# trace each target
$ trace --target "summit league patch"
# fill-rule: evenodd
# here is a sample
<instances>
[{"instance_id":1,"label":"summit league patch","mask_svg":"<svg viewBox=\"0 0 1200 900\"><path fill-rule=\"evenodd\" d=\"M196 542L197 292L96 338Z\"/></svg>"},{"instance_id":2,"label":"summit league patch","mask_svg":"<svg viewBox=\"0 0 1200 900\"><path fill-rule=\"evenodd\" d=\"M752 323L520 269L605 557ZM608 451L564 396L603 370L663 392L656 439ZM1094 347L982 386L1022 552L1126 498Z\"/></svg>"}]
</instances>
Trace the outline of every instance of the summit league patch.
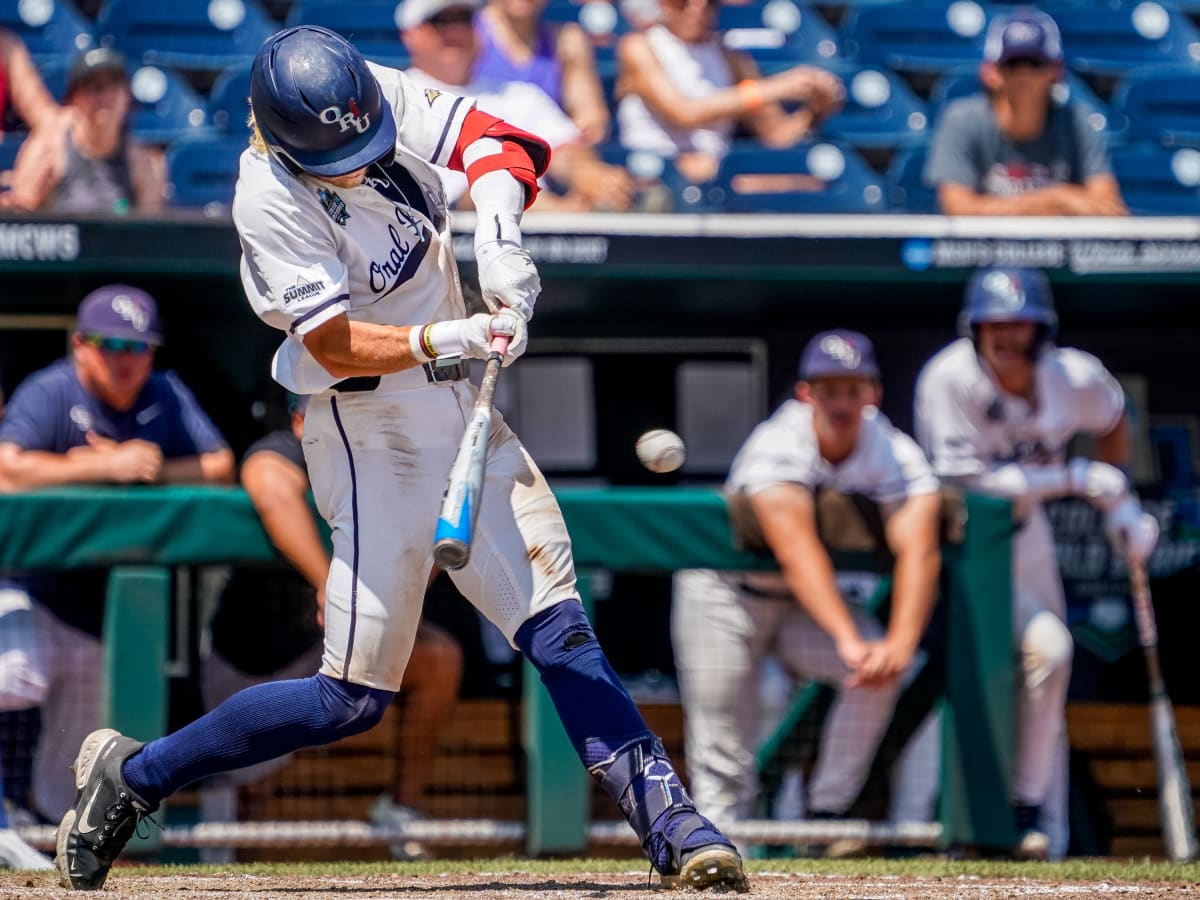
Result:
<instances>
[{"instance_id":1,"label":"summit league patch","mask_svg":"<svg viewBox=\"0 0 1200 900\"><path fill-rule=\"evenodd\" d=\"M345 204L338 194L325 188L319 188L317 193L324 210L336 224L345 227L348 219L350 217Z\"/></svg>"}]
</instances>

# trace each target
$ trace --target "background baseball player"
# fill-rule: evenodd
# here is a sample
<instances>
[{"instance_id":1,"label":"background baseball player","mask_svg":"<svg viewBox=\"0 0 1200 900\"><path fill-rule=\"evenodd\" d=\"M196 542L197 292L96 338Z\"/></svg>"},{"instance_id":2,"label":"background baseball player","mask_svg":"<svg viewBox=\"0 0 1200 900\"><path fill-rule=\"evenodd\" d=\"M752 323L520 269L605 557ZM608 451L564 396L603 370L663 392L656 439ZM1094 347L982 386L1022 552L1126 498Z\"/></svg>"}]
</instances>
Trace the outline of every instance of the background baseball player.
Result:
<instances>
[{"instance_id":1,"label":"background baseball player","mask_svg":"<svg viewBox=\"0 0 1200 900\"><path fill-rule=\"evenodd\" d=\"M519 221L549 160L544 142L476 109L470 99L412 85L402 73L367 63L354 47L333 32L304 26L281 31L261 47L250 76L255 139L242 157L233 215L243 247L242 282L252 306L264 321L287 334L272 364L277 382L310 398L303 444L316 504L333 531L333 557L326 586L324 659L317 676L250 687L179 732L144 746L107 729L86 738L77 760L79 795L59 826L57 861L66 883L75 888L96 889L141 817L168 795L194 780L366 730L377 723L401 682L420 616L442 490L476 393L459 358L484 358L494 334L510 335L509 361L524 352L526 322L540 291L538 274L522 243ZM696 885L743 885L741 859L727 839L697 813L665 753L610 667L579 604L569 539L553 494L516 437L496 416L471 561L453 576L457 586L537 667L578 753L629 820L657 871ZM501 311L466 317L451 245L445 201L435 164L465 171L479 221L474 248L484 300Z\"/></svg>"},{"instance_id":2,"label":"background baseball player","mask_svg":"<svg viewBox=\"0 0 1200 900\"><path fill-rule=\"evenodd\" d=\"M725 489L746 494L768 544L779 561L781 573L685 571L676 575L672 635L686 719L686 739L691 787L699 808L721 825L752 815L756 795L755 758L759 728L759 688L764 659L774 656L795 679L817 679L838 691L824 726L807 804L809 818L842 818L861 791L900 689L899 676L909 668L934 600L940 564L938 543L939 487L915 441L893 427L876 408L881 392L873 347L865 335L834 330L814 336L801 356L796 394L754 430L735 458ZM880 505L888 543L896 558L892 616L886 634L874 616L843 599L830 558L817 536L814 495L822 488L864 495Z\"/></svg>"},{"instance_id":3,"label":"background baseball player","mask_svg":"<svg viewBox=\"0 0 1200 900\"><path fill-rule=\"evenodd\" d=\"M1019 528L1013 542L1014 635L1021 665L1013 802L1021 838L1018 853L1035 858L1066 853L1066 823L1049 838L1042 812L1056 775L1063 777L1065 726L1064 713L1073 646L1065 621L1065 600L1049 521L1042 505L1044 500L1071 495L1087 498L1103 510L1110 535L1127 554L1144 561L1155 547L1159 526L1131 494L1127 478L1117 467L1130 459L1130 441L1121 386L1094 356L1075 349L1055 347L1057 318L1048 281L1038 270L993 268L977 271L968 282L959 326L963 336L934 356L925 366L916 385L916 432L938 476L1014 501ZM1067 457L1068 440L1080 433L1094 436L1097 461Z\"/></svg>"}]
</instances>

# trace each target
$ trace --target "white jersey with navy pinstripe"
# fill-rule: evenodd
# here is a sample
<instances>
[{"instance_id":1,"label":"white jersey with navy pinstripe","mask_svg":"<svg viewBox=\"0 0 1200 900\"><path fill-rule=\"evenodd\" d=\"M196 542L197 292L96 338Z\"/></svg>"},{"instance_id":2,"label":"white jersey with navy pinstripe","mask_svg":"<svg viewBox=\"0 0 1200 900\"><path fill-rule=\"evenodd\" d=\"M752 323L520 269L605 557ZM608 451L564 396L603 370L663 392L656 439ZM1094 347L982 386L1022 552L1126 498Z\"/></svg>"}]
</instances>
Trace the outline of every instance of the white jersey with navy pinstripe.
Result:
<instances>
[{"instance_id":1,"label":"white jersey with navy pinstripe","mask_svg":"<svg viewBox=\"0 0 1200 900\"><path fill-rule=\"evenodd\" d=\"M753 493L776 484L798 484L813 490L824 487L845 493L861 494L878 503L886 516L908 497L936 492L938 485L923 454L914 441L891 424L887 417L871 406L864 412L859 438L850 456L835 466L821 456L813 423L813 407L792 398L785 402L773 415L756 427L735 458L726 485L727 490Z\"/></svg>"},{"instance_id":2,"label":"white jersey with navy pinstripe","mask_svg":"<svg viewBox=\"0 0 1200 900\"><path fill-rule=\"evenodd\" d=\"M447 166L473 100L443 92L418 88L400 71L369 64L395 114L397 126L396 161L372 165L362 186L340 189L312 176L289 174L279 161L250 148L242 156L232 215L242 246L241 278L250 303L261 319L288 334L273 361L272 374L284 387L301 394L319 393L337 381L304 349L303 335L342 312L354 320L383 324L411 325L466 315L451 247L445 196L435 166Z\"/></svg>"},{"instance_id":3,"label":"white jersey with navy pinstripe","mask_svg":"<svg viewBox=\"0 0 1200 900\"><path fill-rule=\"evenodd\" d=\"M1124 414L1124 394L1120 385L1095 356L1075 349L1050 347L1040 354L1035 367L1033 401L1003 392L978 356L971 340L963 337L942 350L927 363L918 379L916 398L916 433L938 476L971 479L999 465L1010 463L1047 465L1065 462L1067 443L1077 432L1100 436L1113 430Z\"/></svg>"}]
</instances>

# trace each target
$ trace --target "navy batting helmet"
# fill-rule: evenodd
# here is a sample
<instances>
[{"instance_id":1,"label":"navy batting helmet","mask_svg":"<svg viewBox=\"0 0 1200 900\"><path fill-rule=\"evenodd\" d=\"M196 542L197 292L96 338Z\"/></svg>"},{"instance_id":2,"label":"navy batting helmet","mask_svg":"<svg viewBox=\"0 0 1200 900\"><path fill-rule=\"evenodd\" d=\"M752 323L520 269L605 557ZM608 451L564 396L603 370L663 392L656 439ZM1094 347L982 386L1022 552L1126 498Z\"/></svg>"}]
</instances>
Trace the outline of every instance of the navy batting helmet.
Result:
<instances>
[{"instance_id":1,"label":"navy batting helmet","mask_svg":"<svg viewBox=\"0 0 1200 900\"><path fill-rule=\"evenodd\" d=\"M364 167L392 152L397 135L393 112L361 53L340 35L316 26L298 26L278 32L262 45L253 64L250 83L250 99L255 121L271 152L288 164L318 176L340 176Z\"/></svg>"},{"instance_id":2,"label":"navy batting helmet","mask_svg":"<svg viewBox=\"0 0 1200 900\"><path fill-rule=\"evenodd\" d=\"M1030 321L1040 326L1040 340L1054 340L1058 321L1048 280L1041 270L1028 268L1003 268L993 267L977 270L967 284L959 325L960 332L965 336L973 336L975 326L985 322Z\"/></svg>"}]
</instances>

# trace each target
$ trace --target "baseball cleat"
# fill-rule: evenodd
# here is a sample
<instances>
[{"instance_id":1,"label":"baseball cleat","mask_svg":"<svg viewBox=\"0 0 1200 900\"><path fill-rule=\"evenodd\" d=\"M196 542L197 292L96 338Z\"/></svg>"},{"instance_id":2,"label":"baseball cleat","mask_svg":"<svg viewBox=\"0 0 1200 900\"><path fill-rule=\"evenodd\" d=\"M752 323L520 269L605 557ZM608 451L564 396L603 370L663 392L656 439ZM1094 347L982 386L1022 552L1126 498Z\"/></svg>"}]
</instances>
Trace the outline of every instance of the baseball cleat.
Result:
<instances>
[{"instance_id":1,"label":"baseball cleat","mask_svg":"<svg viewBox=\"0 0 1200 900\"><path fill-rule=\"evenodd\" d=\"M744 892L748 890L740 856L733 847L726 844L708 844L685 853L678 875L662 875L662 887L673 889L694 889L723 888Z\"/></svg>"},{"instance_id":2,"label":"baseball cleat","mask_svg":"<svg viewBox=\"0 0 1200 900\"><path fill-rule=\"evenodd\" d=\"M124 761L141 749L142 743L123 736L111 729L101 729L91 733L83 742L74 766L77 790L76 806L66 812L57 830L55 863L63 886L75 890L97 890L101 888L113 863L143 818L156 808L138 798L124 781L121 771Z\"/></svg>"}]
</instances>

